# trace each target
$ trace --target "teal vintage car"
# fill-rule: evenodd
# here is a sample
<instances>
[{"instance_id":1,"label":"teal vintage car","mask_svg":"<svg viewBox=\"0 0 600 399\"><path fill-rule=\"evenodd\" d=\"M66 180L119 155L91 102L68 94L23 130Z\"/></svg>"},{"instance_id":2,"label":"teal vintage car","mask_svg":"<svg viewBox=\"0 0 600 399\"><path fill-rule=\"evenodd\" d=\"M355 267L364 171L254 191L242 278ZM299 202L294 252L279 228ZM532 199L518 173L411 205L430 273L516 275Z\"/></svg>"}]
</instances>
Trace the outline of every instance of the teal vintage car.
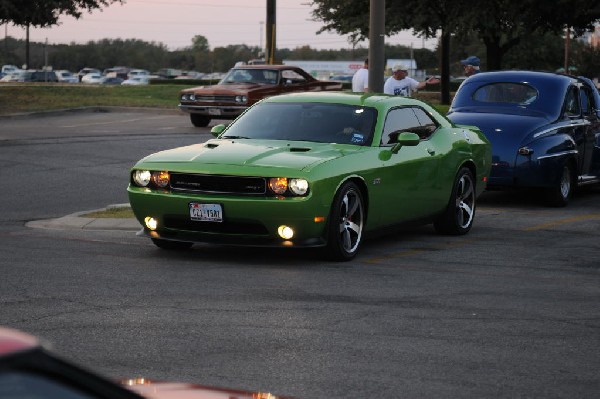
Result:
<instances>
[{"instance_id":1,"label":"teal vintage car","mask_svg":"<svg viewBox=\"0 0 600 399\"><path fill-rule=\"evenodd\" d=\"M202 143L155 153L140 160L132 169L128 193L133 212L143 227L141 233L151 238L158 247L166 249L188 249L194 242L209 242L233 245L294 247L324 247L324 253L333 260L345 261L355 257L366 234L408 222L433 223L438 232L448 234L466 234L473 224L477 198L485 189L491 166L491 147L484 135L476 127L455 125L429 105L418 100L378 94L331 92L312 93L306 92L269 97L252 106L229 125L218 125L211 128L215 138Z\"/></svg>"}]
</instances>

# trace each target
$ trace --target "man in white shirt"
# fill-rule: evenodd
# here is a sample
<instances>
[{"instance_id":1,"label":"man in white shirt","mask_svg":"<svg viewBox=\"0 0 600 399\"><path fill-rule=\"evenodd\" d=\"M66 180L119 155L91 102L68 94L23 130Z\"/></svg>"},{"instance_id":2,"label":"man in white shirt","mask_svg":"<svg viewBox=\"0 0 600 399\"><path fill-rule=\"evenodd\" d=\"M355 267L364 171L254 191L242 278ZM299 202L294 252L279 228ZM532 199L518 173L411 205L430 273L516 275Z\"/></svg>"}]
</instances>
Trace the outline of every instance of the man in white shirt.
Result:
<instances>
[{"instance_id":1,"label":"man in white shirt","mask_svg":"<svg viewBox=\"0 0 600 399\"><path fill-rule=\"evenodd\" d=\"M423 88L428 84L435 84L439 83L439 79L435 78L430 78L423 82L419 82L408 76L408 67L403 64L395 64L392 69L392 76L386 80L383 90L385 94L398 95L406 97L410 97L416 91Z\"/></svg>"},{"instance_id":2,"label":"man in white shirt","mask_svg":"<svg viewBox=\"0 0 600 399\"><path fill-rule=\"evenodd\" d=\"M368 59L365 59L363 67L357 71L354 75L352 79L352 92L368 92Z\"/></svg>"}]
</instances>

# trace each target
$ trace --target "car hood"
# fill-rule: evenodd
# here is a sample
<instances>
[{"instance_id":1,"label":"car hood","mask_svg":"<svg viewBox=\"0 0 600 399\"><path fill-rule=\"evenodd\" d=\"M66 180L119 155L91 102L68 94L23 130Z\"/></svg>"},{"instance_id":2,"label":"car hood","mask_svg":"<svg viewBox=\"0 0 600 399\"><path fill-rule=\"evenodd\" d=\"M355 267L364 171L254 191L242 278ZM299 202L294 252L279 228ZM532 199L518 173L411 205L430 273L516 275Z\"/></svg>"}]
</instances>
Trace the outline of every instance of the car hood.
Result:
<instances>
[{"instance_id":1,"label":"car hood","mask_svg":"<svg viewBox=\"0 0 600 399\"><path fill-rule=\"evenodd\" d=\"M267 392L253 392L227 389L187 383L161 382L152 382L141 378L136 380L127 380L122 382L125 387L148 399L229 399L233 398L240 399L287 399L281 396L276 396Z\"/></svg>"},{"instance_id":2,"label":"car hood","mask_svg":"<svg viewBox=\"0 0 600 399\"><path fill-rule=\"evenodd\" d=\"M172 164L189 163L188 169L201 165L214 165L247 167L262 167L301 170L307 170L314 166L345 155L350 152L356 152L360 147L323 143L304 142L294 141L237 139L233 140L219 139L213 139L203 143L159 152L142 159L137 166L143 164L149 167L151 163ZM171 169L183 169L183 164L181 168L171 166Z\"/></svg>"}]
</instances>

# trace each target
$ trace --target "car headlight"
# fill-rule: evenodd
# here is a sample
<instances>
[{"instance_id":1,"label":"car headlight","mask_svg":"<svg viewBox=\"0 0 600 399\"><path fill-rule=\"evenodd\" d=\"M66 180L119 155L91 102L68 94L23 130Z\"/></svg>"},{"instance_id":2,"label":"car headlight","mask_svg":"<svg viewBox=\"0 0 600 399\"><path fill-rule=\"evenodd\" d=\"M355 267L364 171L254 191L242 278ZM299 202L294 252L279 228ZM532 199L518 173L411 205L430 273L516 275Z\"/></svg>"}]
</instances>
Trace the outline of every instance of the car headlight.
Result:
<instances>
[{"instance_id":1,"label":"car headlight","mask_svg":"<svg viewBox=\"0 0 600 399\"><path fill-rule=\"evenodd\" d=\"M270 178L268 182L269 188L272 192L278 195L294 195L301 196L305 195L308 191L309 185L307 180L298 178L293 178L291 179L280 177L276 178Z\"/></svg>"},{"instance_id":2,"label":"car headlight","mask_svg":"<svg viewBox=\"0 0 600 399\"><path fill-rule=\"evenodd\" d=\"M152 175L150 171L146 170L135 170L133 173L132 178L134 183L138 186L143 187L147 187L149 184L151 180Z\"/></svg>"},{"instance_id":3,"label":"car headlight","mask_svg":"<svg viewBox=\"0 0 600 399\"><path fill-rule=\"evenodd\" d=\"M235 97L235 101L238 103L247 103L247 97L243 95L239 95Z\"/></svg>"},{"instance_id":4,"label":"car headlight","mask_svg":"<svg viewBox=\"0 0 600 399\"><path fill-rule=\"evenodd\" d=\"M169 172L165 171L160 171L162 172L153 172L152 175L152 182L158 187L163 188L168 186L170 181L170 176Z\"/></svg>"},{"instance_id":5,"label":"car headlight","mask_svg":"<svg viewBox=\"0 0 600 399\"><path fill-rule=\"evenodd\" d=\"M294 178L289 180L289 188L291 192L297 195L304 195L307 193L308 189L308 181L304 179L300 179Z\"/></svg>"}]
</instances>

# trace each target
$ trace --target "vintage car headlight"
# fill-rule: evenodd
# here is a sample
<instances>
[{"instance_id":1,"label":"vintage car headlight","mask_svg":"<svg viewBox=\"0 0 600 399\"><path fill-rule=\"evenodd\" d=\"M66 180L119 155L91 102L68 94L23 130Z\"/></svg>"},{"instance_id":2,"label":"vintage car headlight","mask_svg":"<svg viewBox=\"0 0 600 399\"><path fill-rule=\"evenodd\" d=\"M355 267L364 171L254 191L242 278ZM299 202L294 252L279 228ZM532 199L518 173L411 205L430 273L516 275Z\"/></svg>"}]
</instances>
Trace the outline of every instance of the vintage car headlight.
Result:
<instances>
[{"instance_id":1,"label":"vintage car headlight","mask_svg":"<svg viewBox=\"0 0 600 399\"><path fill-rule=\"evenodd\" d=\"M235 101L238 103L247 103L247 97L243 95L239 95L235 97Z\"/></svg>"},{"instance_id":2,"label":"vintage car headlight","mask_svg":"<svg viewBox=\"0 0 600 399\"><path fill-rule=\"evenodd\" d=\"M192 93L185 93L181 95L181 101L195 101L195 95Z\"/></svg>"},{"instance_id":3,"label":"vintage car headlight","mask_svg":"<svg viewBox=\"0 0 600 399\"><path fill-rule=\"evenodd\" d=\"M148 186L151 180L152 175L150 171L146 170L135 170L132 175L133 182L134 182L137 186L144 187Z\"/></svg>"},{"instance_id":4,"label":"vintage car headlight","mask_svg":"<svg viewBox=\"0 0 600 399\"><path fill-rule=\"evenodd\" d=\"M290 179L289 184L289 188L291 192L297 195L304 195L307 193L308 189L308 181L304 179L300 179L294 178L295 179Z\"/></svg>"}]
</instances>

